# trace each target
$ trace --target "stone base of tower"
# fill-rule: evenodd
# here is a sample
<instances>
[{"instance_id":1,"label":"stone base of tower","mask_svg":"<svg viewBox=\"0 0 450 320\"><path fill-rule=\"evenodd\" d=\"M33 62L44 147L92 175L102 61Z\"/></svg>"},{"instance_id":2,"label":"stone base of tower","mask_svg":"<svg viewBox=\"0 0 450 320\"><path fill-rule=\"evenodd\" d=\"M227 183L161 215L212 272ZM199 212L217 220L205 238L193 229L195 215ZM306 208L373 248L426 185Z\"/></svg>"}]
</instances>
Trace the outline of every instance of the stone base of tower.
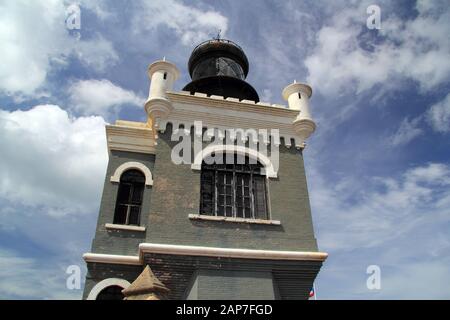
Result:
<instances>
[{"instance_id":1,"label":"stone base of tower","mask_svg":"<svg viewBox=\"0 0 450 320\"><path fill-rule=\"evenodd\" d=\"M169 289L168 299L205 300L209 299L226 300L253 299L269 300L278 299L308 299L310 291L327 253L316 252L270 251L188 246L148 244L140 244L138 257L94 254L85 255L85 259L88 264L88 273L86 281L84 298L95 298L91 291L96 292L99 283L108 279L123 279L131 283L137 278L147 264L157 279Z\"/></svg>"},{"instance_id":2,"label":"stone base of tower","mask_svg":"<svg viewBox=\"0 0 450 320\"><path fill-rule=\"evenodd\" d=\"M154 272L163 283L171 289L170 299L206 300L211 299L225 300L254 299L268 300L279 299L308 299L314 280L321 266L320 262L300 261L286 261L206 257L199 257L155 254L146 255L145 262L149 264Z\"/></svg>"}]
</instances>

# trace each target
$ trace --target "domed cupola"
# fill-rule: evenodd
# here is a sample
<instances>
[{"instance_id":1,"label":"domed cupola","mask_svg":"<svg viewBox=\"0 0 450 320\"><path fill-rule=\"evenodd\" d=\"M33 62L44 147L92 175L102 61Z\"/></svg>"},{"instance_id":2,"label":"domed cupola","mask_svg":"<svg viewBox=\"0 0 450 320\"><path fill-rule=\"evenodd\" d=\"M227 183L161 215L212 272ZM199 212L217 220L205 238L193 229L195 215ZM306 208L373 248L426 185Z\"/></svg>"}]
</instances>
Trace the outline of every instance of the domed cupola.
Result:
<instances>
[{"instance_id":1,"label":"domed cupola","mask_svg":"<svg viewBox=\"0 0 450 320\"><path fill-rule=\"evenodd\" d=\"M245 80L249 70L249 62L242 48L230 40L222 39L213 39L201 43L193 50L188 63L188 68L192 81L183 88L184 91L197 92L205 93L209 95L216 95L237 98L240 100L252 100L258 102L259 97L255 89L249 84Z\"/></svg>"}]
</instances>

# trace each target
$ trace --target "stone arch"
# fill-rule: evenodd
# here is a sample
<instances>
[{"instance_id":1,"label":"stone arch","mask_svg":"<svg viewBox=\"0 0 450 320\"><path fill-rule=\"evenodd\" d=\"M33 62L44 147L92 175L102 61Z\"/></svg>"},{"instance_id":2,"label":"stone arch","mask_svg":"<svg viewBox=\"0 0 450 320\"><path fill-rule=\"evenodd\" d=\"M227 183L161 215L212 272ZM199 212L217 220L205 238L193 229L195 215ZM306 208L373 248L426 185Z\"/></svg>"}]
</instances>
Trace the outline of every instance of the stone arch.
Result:
<instances>
[{"instance_id":1,"label":"stone arch","mask_svg":"<svg viewBox=\"0 0 450 320\"><path fill-rule=\"evenodd\" d=\"M129 285L130 287L130 282L124 279L116 278L108 278L101 281L94 286L91 290L87 298L87 300L96 300L97 297L100 292L104 289L111 286L118 286L123 288L124 289L128 288Z\"/></svg>"},{"instance_id":2,"label":"stone arch","mask_svg":"<svg viewBox=\"0 0 450 320\"><path fill-rule=\"evenodd\" d=\"M136 169L142 172L145 176L145 183L148 187L153 185L153 181L152 174L149 168L143 164L139 162L128 162L121 164L115 171L113 177L112 175L110 181L119 183L121 175L127 170L132 169Z\"/></svg>"},{"instance_id":3,"label":"stone arch","mask_svg":"<svg viewBox=\"0 0 450 320\"><path fill-rule=\"evenodd\" d=\"M266 175L267 178L277 178L277 173L271 160L265 155L261 153L256 150L242 146L232 145L210 145L197 154L194 159L194 163L190 166L194 170L201 170L201 166L204 159L205 158L213 153L235 153L248 156L253 158L259 161L264 167L262 174Z\"/></svg>"}]
</instances>

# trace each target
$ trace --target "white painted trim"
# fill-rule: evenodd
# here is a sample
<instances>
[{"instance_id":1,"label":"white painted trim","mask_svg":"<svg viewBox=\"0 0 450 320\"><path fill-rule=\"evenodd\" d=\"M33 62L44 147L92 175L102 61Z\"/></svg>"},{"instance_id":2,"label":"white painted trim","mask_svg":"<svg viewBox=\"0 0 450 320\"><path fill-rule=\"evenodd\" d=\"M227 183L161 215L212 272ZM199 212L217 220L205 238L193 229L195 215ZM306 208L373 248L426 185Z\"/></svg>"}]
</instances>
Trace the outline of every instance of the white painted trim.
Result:
<instances>
[{"instance_id":1,"label":"white painted trim","mask_svg":"<svg viewBox=\"0 0 450 320\"><path fill-rule=\"evenodd\" d=\"M263 224L270 225L281 225L281 222L278 220L274 220L254 219L246 218L232 217L218 216L214 216L195 214L189 214L188 217L189 219L196 220L218 221L232 222L239 223Z\"/></svg>"},{"instance_id":2,"label":"white painted trim","mask_svg":"<svg viewBox=\"0 0 450 320\"><path fill-rule=\"evenodd\" d=\"M223 257L233 258L256 259L285 260L308 261L323 261L327 258L328 254L323 252L312 252L290 251L279 251L265 250L243 249L210 247L193 246L175 245L161 244L141 243L139 246L140 257L146 252L152 253L169 254L181 255L200 256Z\"/></svg>"},{"instance_id":3,"label":"white painted trim","mask_svg":"<svg viewBox=\"0 0 450 320\"><path fill-rule=\"evenodd\" d=\"M146 227L140 226L125 225L117 224L106 223L105 226L106 229L111 229L124 230L135 231L144 232L146 229Z\"/></svg>"},{"instance_id":4,"label":"white painted trim","mask_svg":"<svg viewBox=\"0 0 450 320\"><path fill-rule=\"evenodd\" d=\"M118 286L123 288L124 289L128 288L130 286L130 282L126 280L118 278L109 278L101 281L94 286L90 292L87 298L87 300L96 300L97 297L100 292L104 289L110 286Z\"/></svg>"},{"instance_id":5,"label":"white painted trim","mask_svg":"<svg viewBox=\"0 0 450 320\"><path fill-rule=\"evenodd\" d=\"M264 174L269 178L277 178L277 173L274 169L273 165L269 158L261 153L253 149L241 146L235 145L210 145L204 149L197 154L191 167L194 170L201 170L201 165L205 157L210 156L213 152L218 153L218 152L229 153L237 153L242 155L246 155L255 159L261 162L264 167L262 174Z\"/></svg>"},{"instance_id":6,"label":"white painted trim","mask_svg":"<svg viewBox=\"0 0 450 320\"><path fill-rule=\"evenodd\" d=\"M87 253L85 253L84 255L83 253L83 258L86 262L97 263L123 264L124 265L140 265L142 264L140 260L139 256L114 255L110 254Z\"/></svg>"},{"instance_id":7,"label":"white painted trim","mask_svg":"<svg viewBox=\"0 0 450 320\"><path fill-rule=\"evenodd\" d=\"M127 170L132 169L136 169L141 171L145 176L146 180L145 184L148 186L152 186L153 185L153 181L152 174L149 168L143 164L139 162L126 162L122 164L115 170L113 177L112 175L110 181L119 183L121 175Z\"/></svg>"}]
</instances>

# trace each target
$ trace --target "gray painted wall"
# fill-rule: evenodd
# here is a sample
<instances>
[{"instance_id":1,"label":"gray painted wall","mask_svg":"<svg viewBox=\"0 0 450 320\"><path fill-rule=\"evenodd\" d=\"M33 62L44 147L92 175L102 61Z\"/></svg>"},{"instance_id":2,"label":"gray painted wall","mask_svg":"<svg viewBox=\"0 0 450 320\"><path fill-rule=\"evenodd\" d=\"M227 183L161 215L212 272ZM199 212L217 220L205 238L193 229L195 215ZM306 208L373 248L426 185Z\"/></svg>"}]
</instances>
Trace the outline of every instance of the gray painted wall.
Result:
<instances>
[{"instance_id":1,"label":"gray painted wall","mask_svg":"<svg viewBox=\"0 0 450 320\"><path fill-rule=\"evenodd\" d=\"M268 179L269 200L272 220L281 220L281 226L224 222L189 220L188 214L199 214L200 196L200 172L191 170L190 165L175 165L171 160L171 149L177 142L170 141L171 128L159 136L155 155L116 151L111 151L107 170L97 226L91 252L125 255L137 255L139 243L145 242L169 244L276 250L317 251L317 244L314 235L302 151L280 145L280 166L277 179ZM141 215L141 225L146 226L146 232L138 232L119 230L106 230L105 224L113 221L118 185L109 181L118 166L127 161L138 161L147 166L152 172L154 183L152 187L146 187ZM217 299L228 297L231 292L241 286L236 278L247 284L241 287L253 288L249 284L256 278L261 279L264 289L261 296L255 296L254 290L243 290L241 296L252 294L251 298L273 298L279 286L272 284L273 275L269 272L243 275L219 274L212 275L205 271L194 283L197 289L190 294L190 298L204 298L201 288L205 285L210 292L216 284L229 285L229 289L217 292ZM95 284L106 278L114 277L126 279L132 282L144 268L137 266L129 266L89 263L84 294L84 299ZM295 271L299 279L303 279L306 271L308 275L302 291L306 294L319 269L308 266L304 269ZM293 273L285 274L276 274L277 281L289 283Z\"/></svg>"},{"instance_id":2,"label":"gray painted wall","mask_svg":"<svg viewBox=\"0 0 450 320\"><path fill-rule=\"evenodd\" d=\"M275 290L271 272L230 271L218 270L207 270L198 270L195 276L195 280L191 288L187 299L214 300L237 300L244 299L271 300L275 299Z\"/></svg>"},{"instance_id":3,"label":"gray painted wall","mask_svg":"<svg viewBox=\"0 0 450 320\"><path fill-rule=\"evenodd\" d=\"M92 252L99 253L107 253L125 255L137 255L138 251L138 245L145 241L146 232L140 232L120 230L108 230L104 227L106 223L113 223L116 200L118 188L118 183L111 182L110 178L121 164L131 161L137 161L143 163L153 172L155 159L154 155L117 151L112 151L109 155L109 161L106 174L96 231L95 237L92 244ZM141 210L141 225L146 227L148 219L147 218L150 212L152 186L146 186L144 191L143 206Z\"/></svg>"},{"instance_id":4,"label":"gray painted wall","mask_svg":"<svg viewBox=\"0 0 450 320\"><path fill-rule=\"evenodd\" d=\"M280 147L280 167L277 179L269 179L269 193L272 219L281 221L281 226L194 220L188 219L188 214L198 214L200 202L200 172L191 170L190 165L175 165L171 160L171 149L177 142L170 141L170 129L160 135L156 149L156 158L153 172L154 182L148 227L146 242L156 243L257 249L282 250L317 251L317 245L314 237L304 165L301 151L292 148Z\"/></svg>"}]
</instances>

